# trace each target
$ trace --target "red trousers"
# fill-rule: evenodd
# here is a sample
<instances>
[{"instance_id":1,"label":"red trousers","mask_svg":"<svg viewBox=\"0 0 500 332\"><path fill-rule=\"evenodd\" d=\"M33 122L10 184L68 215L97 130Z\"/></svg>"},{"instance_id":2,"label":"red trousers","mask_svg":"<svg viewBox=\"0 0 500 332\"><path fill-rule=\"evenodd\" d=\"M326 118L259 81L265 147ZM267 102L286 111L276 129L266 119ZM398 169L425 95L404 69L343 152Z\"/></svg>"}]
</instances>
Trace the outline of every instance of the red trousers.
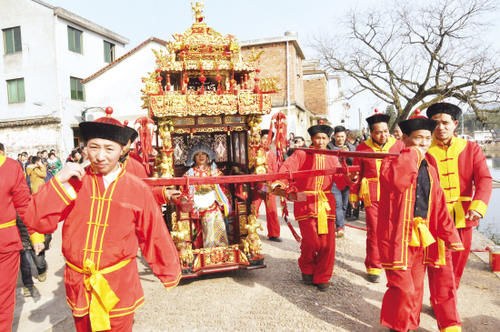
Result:
<instances>
[{"instance_id":1,"label":"red trousers","mask_svg":"<svg viewBox=\"0 0 500 332\"><path fill-rule=\"evenodd\" d=\"M110 318L110 322L111 328L109 331L118 332L132 332L132 328L134 320L134 314L131 314L123 316ZM75 326L77 332L92 332L90 320L88 315L81 317L74 317Z\"/></svg>"},{"instance_id":2,"label":"red trousers","mask_svg":"<svg viewBox=\"0 0 500 332\"><path fill-rule=\"evenodd\" d=\"M423 248L417 247L408 247L408 266L407 270L386 270L387 284L388 288L383 298L381 312L381 324L387 327L398 331L405 332L409 330L416 330L419 326L423 297L424 279L426 267L423 263Z\"/></svg>"},{"instance_id":3,"label":"red trousers","mask_svg":"<svg viewBox=\"0 0 500 332\"><path fill-rule=\"evenodd\" d=\"M280 228L279 221L277 213L276 196L267 193L265 202L267 223L268 237L280 237ZM258 215L259 209L263 201L264 200L257 195L257 198L253 202L256 209L257 217Z\"/></svg>"},{"instance_id":4,"label":"red trousers","mask_svg":"<svg viewBox=\"0 0 500 332\"><path fill-rule=\"evenodd\" d=\"M430 299L436 318L439 330L449 327L462 325L460 319L457 309L457 295L455 285L455 280L451 255L451 251L446 250L446 265L436 268L429 266L428 271L430 294Z\"/></svg>"},{"instance_id":5,"label":"red trousers","mask_svg":"<svg viewBox=\"0 0 500 332\"><path fill-rule=\"evenodd\" d=\"M378 275L381 273L382 269L378 247L377 236L377 230L378 208L379 202L372 202L370 207L365 207L366 217L367 232L366 245L366 252L365 265L367 273L370 274Z\"/></svg>"},{"instance_id":6,"label":"red trousers","mask_svg":"<svg viewBox=\"0 0 500 332\"><path fill-rule=\"evenodd\" d=\"M0 327L0 331L11 331L15 307L16 289L18 274L20 263L20 251L12 251L10 252L4 252L0 253Z\"/></svg>"},{"instance_id":7,"label":"red trousers","mask_svg":"<svg viewBox=\"0 0 500 332\"><path fill-rule=\"evenodd\" d=\"M455 276L455 280L456 288L457 290L459 287L460 281L464 271L470 252L471 248L472 234L472 227L468 227L464 228L459 228L457 229L463 245L465 250L456 252L452 252L453 267Z\"/></svg>"},{"instance_id":8,"label":"red trousers","mask_svg":"<svg viewBox=\"0 0 500 332\"><path fill-rule=\"evenodd\" d=\"M308 218L310 219L298 222L302 238L301 247L301 254L298 260L299 267L304 275L305 274L313 275L313 283L328 283L333 273L335 257L335 221L328 219L328 234L323 234L319 235L317 229L317 218Z\"/></svg>"}]
</instances>

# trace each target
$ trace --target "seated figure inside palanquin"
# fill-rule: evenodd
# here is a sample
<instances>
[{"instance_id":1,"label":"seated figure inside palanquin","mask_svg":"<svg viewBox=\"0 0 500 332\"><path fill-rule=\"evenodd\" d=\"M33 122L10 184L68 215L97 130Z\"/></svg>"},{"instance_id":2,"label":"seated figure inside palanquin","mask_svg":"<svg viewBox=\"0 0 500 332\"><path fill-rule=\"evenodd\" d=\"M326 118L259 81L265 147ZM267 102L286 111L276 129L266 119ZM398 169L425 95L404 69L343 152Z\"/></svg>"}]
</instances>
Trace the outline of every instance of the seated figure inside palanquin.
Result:
<instances>
[{"instance_id":1,"label":"seated figure inside palanquin","mask_svg":"<svg viewBox=\"0 0 500 332\"><path fill-rule=\"evenodd\" d=\"M224 186L216 184L208 185L189 185L189 194L193 201L193 208L191 212L192 230L192 238L193 248L208 248L219 247L228 245L228 240L225 217L229 215L231 209L229 198L229 193ZM220 176L224 174L217 167L215 163L215 154L210 148L204 145L195 145L188 154L187 165L189 168L185 175L197 177Z\"/></svg>"}]
</instances>

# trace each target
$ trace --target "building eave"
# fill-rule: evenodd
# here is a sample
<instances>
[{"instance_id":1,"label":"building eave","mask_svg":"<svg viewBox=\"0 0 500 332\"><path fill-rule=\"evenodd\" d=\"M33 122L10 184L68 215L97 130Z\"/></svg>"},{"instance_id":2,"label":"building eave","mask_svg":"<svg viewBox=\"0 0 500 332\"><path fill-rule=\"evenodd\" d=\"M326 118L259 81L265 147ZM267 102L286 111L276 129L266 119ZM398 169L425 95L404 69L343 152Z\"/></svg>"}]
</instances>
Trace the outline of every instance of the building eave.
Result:
<instances>
[{"instance_id":1,"label":"building eave","mask_svg":"<svg viewBox=\"0 0 500 332\"><path fill-rule=\"evenodd\" d=\"M114 32L102 26L92 22L82 17L63 8L59 7L53 7L54 15L59 17L65 20L78 25L89 30L109 39L117 42L123 45L129 44L129 39Z\"/></svg>"},{"instance_id":2,"label":"building eave","mask_svg":"<svg viewBox=\"0 0 500 332\"><path fill-rule=\"evenodd\" d=\"M161 46L165 46L168 42L161 39L155 37L151 37L140 44L114 61L105 66L93 74L86 78L82 80L83 84L87 83L96 78L113 67L139 50L151 42L155 42L159 44Z\"/></svg>"},{"instance_id":3,"label":"building eave","mask_svg":"<svg viewBox=\"0 0 500 332\"><path fill-rule=\"evenodd\" d=\"M45 7L50 9L54 9L55 7L47 3L40 0L32 0L32 1L41 5Z\"/></svg>"},{"instance_id":4,"label":"building eave","mask_svg":"<svg viewBox=\"0 0 500 332\"><path fill-rule=\"evenodd\" d=\"M0 121L0 128L8 128L21 127L38 125L59 124L61 123L61 119L56 117L32 117L34 118L13 119Z\"/></svg>"}]
</instances>

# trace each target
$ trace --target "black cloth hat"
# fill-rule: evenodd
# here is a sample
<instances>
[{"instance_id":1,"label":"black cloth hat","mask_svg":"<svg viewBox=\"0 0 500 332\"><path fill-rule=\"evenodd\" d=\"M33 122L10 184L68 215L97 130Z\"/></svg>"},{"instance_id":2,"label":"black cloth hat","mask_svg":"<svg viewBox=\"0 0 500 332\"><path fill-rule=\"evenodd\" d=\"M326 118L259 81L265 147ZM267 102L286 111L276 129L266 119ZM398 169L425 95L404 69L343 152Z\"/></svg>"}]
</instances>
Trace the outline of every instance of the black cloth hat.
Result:
<instances>
[{"instance_id":1,"label":"black cloth hat","mask_svg":"<svg viewBox=\"0 0 500 332\"><path fill-rule=\"evenodd\" d=\"M405 135L410 136L413 131L418 130L428 130L432 133L437 125L437 121L428 118L420 114L420 110L416 110L414 115L408 119L400 122L398 124L401 130Z\"/></svg>"},{"instance_id":2,"label":"black cloth hat","mask_svg":"<svg viewBox=\"0 0 500 332\"><path fill-rule=\"evenodd\" d=\"M366 120L368 124L370 127L377 123L382 122L388 123L390 119L390 115L385 114L381 113L376 109L375 108L374 114L366 118Z\"/></svg>"},{"instance_id":3,"label":"black cloth hat","mask_svg":"<svg viewBox=\"0 0 500 332\"><path fill-rule=\"evenodd\" d=\"M84 141L87 141L93 138L101 138L110 140L118 143L122 145L126 145L130 139L137 137L137 133L134 129L124 125L119 121L111 117L113 111L111 107L107 107L106 112L107 116L99 118L92 122L81 122L79 125L81 135Z\"/></svg>"},{"instance_id":4,"label":"black cloth hat","mask_svg":"<svg viewBox=\"0 0 500 332\"><path fill-rule=\"evenodd\" d=\"M460 108L456 105L444 102L439 102L441 103L436 103L427 108L427 109L426 113L429 118L432 118L435 114L444 113L451 115L454 120L456 120L460 118L462 112Z\"/></svg>"},{"instance_id":5,"label":"black cloth hat","mask_svg":"<svg viewBox=\"0 0 500 332\"><path fill-rule=\"evenodd\" d=\"M329 137L331 136L334 130L330 126L322 124L318 124L318 125L311 126L308 130L308 132L311 137L311 138L318 133L324 133Z\"/></svg>"}]
</instances>

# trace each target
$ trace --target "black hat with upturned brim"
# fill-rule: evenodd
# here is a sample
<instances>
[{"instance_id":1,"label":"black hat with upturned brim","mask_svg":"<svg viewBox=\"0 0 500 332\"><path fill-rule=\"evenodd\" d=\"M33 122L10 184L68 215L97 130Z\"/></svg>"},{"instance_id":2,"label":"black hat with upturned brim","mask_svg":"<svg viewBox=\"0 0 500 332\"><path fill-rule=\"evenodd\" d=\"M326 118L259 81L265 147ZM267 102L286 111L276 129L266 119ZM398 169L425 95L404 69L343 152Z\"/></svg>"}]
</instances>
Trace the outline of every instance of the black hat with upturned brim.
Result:
<instances>
[{"instance_id":1,"label":"black hat with upturned brim","mask_svg":"<svg viewBox=\"0 0 500 332\"><path fill-rule=\"evenodd\" d=\"M443 113L451 115L454 120L457 120L460 116L462 112L460 108L456 105L444 102L439 102L441 103L436 103L427 108L426 115L430 118L435 115L441 113Z\"/></svg>"},{"instance_id":2,"label":"black hat with upturned brim","mask_svg":"<svg viewBox=\"0 0 500 332\"><path fill-rule=\"evenodd\" d=\"M81 135L84 141L87 141L93 138L98 138L107 139L118 143L122 145L126 145L130 139L132 142L137 136L137 132L132 128L125 126L119 121L111 117L113 110L111 107L107 107L106 112L107 116L99 118L92 122L83 122L79 124Z\"/></svg>"},{"instance_id":3,"label":"black hat with upturned brim","mask_svg":"<svg viewBox=\"0 0 500 332\"><path fill-rule=\"evenodd\" d=\"M107 139L118 143L122 145L126 145L133 136L137 137L137 132L133 129L129 127L123 127L116 125L107 123L97 122L83 122L79 124L82 137L85 142L93 138L98 138Z\"/></svg>"},{"instance_id":4,"label":"black hat with upturned brim","mask_svg":"<svg viewBox=\"0 0 500 332\"><path fill-rule=\"evenodd\" d=\"M388 123L390 119L390 115L379 113L375 113L375 114L367 118L366 119L367 123L371 126L377 123L383 122Z\"/></svg>"},{"instance_id":5,"label":"black hat with upturned brim","mask_svg":"<svg viewBox=\"0 0 500 332\"><path fill-rule=\"evenodd\" d=\"M319 133L323 133L327 135L329 137L331 136L334 130L330 126L322 124L318 124L318 125L311 126L308 130L308 132L311 137L311 139L315 135Z\"/></svg>"},{"instance_id":6,"label":"black hat with upturned brim","mask_svg":"<svg viewBox=\"0 0 500 332\"><path fill-rule=\"evenodd\" d=\"M432 133L437 125L437 121L428 118L420 114L420 110L416 110L414 115L408 119L399 122L398 124L401 130L405 135L410 136L413 131L420 130L428 130Z\"/></svg>"}]
</instances>

